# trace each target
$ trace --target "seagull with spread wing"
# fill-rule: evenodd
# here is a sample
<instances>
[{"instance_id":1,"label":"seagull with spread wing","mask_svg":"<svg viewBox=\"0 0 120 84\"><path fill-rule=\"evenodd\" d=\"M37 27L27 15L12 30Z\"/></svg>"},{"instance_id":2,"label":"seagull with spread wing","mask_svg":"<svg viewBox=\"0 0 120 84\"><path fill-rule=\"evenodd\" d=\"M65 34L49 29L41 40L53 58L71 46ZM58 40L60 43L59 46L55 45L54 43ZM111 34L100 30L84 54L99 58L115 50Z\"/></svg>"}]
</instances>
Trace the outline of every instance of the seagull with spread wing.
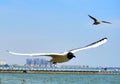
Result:
<instances>
[{"instance_id":1,"label":"seagull with spread wing","mask_svg":"<svg viewBox=\"0 0 120 84\"><path fill-rule=\"evenodd\" d=\"M105 38L107 37L103 38L100 40L90 44L84 47L80 48L73 49L66 52L60 53L33 53L29 54L25 53L27 54L23 53L18 53L10 51L7 51L11 54L15 55L19 55L23 56L21 55L26 56L34 56L32 57L37 56L49 56L53 58L49 61L52 62L55 64L56 63L61 63L66 62L70 60L76 56L73 54L79 51L88 49L98 47L103 44L107 42L107 38Z\"/></svg>"},{"instance_id":2,"label":"seagull with spread wing","mask_svg":"<svg viewBox=\"0 0 120 84\"><path fill-rule=\"evenodd\" d=\"M90 18L94 20L94 21L93 25L97 25L103 23L111 24L111 22L104 21L100 21L93 17L94 16L88 15Z\"/></svg>"}]
</instances>

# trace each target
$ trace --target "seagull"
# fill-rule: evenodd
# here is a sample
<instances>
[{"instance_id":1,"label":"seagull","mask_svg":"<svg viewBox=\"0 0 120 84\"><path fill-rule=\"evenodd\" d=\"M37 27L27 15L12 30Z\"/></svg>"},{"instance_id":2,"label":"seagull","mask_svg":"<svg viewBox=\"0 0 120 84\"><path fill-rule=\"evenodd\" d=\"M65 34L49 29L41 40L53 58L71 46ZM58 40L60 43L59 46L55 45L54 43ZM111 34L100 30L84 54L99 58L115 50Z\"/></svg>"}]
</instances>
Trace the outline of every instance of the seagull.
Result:
<instances>
[{"instance_id":1,"label":"seagull","mask_svg":"<svg viewBox=\"0 0 120 84\"><path fill-rule=\"evenodd\" d=\"M72 60L70 59L77 57L73 54L79 51L88 49L98 47L103 44L107 42L107 38L105 38L107 37L103 38L97 41L85 46L80 48L76 48L68 51L67 52L59 53L29 53L31 54L23 53L18 53L10 51L6 51L9 53L15 55L26 56L30 56L34 57L39 56L48 56L52 57L52 59L48 61L50 62L54 63L53 64L66 62L70 60Z\"/></svg>"},{"instance_id":2,"label":"seagull","mask_svg":"<svg viewBox=\"0 0 120 84\"><path fill-rule=\"evenodd\" d=\"M90 15L88 15L90 18L94 20L94 21L93 25L97 25L102 23L113 24L110 22L104 21L100 21Z\"/></svg>"}]
</instances>

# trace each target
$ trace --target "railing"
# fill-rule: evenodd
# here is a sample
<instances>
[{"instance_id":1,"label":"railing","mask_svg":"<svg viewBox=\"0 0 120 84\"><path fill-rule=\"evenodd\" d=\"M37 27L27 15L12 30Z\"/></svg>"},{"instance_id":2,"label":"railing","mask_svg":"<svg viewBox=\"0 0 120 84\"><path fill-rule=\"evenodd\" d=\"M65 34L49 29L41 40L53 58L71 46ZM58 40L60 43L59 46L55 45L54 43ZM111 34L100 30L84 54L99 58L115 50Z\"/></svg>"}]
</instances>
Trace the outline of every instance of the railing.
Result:
<instances>
[{"instance_id":1,"label":"railing","mask_svg":"<svg viewBox=\"0 0 120 84\"><path fill-rule=\"evenodd\" d=\"M54 67L52 68L48 67L50 68L46 67L37 67L23 66L12 66L8 67L2 66L0 67L0 71L91 71L95 72L93 71L98 72L104 71L105 73L105 71L108 72L106 71L111 72L120 72L120 68L116 68L118 69L114 68L104 68L106 69L102 68L60 68Z\"/></svg>"}]
</instances>

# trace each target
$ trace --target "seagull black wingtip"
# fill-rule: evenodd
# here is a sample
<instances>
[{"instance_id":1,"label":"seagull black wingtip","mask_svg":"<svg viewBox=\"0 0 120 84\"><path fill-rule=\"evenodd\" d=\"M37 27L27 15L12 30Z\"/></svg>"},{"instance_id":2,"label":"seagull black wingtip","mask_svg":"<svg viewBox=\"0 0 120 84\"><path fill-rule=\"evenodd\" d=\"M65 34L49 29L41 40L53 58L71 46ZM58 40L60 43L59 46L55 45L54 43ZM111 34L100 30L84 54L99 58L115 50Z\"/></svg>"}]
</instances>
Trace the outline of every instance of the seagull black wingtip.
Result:
<instances>
[{"instance_id":1,"label":"seagull black wingtip","mask_svg":"<svg viewBox=\"0 0 120 84\"><path fill-rule=\"evenodd\" d=\"M109 38L106 37L102 38L107 40Z\"/></svg>"}]
</instances>

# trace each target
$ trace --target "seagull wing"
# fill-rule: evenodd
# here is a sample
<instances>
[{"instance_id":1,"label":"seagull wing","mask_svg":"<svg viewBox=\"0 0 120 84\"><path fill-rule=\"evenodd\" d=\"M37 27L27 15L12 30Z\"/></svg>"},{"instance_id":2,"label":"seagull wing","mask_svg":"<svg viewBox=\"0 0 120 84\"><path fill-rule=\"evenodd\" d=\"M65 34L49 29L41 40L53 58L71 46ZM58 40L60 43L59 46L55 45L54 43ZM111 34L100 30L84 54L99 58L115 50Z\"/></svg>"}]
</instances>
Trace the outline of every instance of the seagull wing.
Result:
<instances>
[{"instance_id":1,"label":"seagull wing","mask_svg":"<svg viewBox=\"0 0 120 84\"><path fill-rule=\"evenodd\" d=\"M110 22L104 21L100 21L104 23L113 24Z\"/></svg>"},{"instance_id":2,"label":"seagull wing","mask_svg":"<svg viewBox=\"0 0 120 84\"><path fill-rule=\"evenodd\" d=\"M73 49L68 52L70 52L74 53L79 51L88 49L97 47L107 42L107 38L102 38L101 40L97 41L86 46L85 47Z\"/></svg>"},{"instance_id":3,"label":"seagull wing","mask_svg":"<svg viewBox=\"0 0 120 84\"><path fill-rule=\"evenodd\" d=\"M34 56L32 57L37 56L52 56L50 57L58 56L62 56L64 54L60 53L29 53L31 54L25 53L18 53L10 51L6 51L9 53L14 55L25 56Z\"/></svg>"},{"instance_id":4,"label":"seagull wing","mask_svg":"<svg viewBox=\"0 0 120 84\"><path fill-rule=\"evenodd\" d=\"M90 15L87 15L96 22L98 20L95 18Z\"/></svg>"}]
</instances>

